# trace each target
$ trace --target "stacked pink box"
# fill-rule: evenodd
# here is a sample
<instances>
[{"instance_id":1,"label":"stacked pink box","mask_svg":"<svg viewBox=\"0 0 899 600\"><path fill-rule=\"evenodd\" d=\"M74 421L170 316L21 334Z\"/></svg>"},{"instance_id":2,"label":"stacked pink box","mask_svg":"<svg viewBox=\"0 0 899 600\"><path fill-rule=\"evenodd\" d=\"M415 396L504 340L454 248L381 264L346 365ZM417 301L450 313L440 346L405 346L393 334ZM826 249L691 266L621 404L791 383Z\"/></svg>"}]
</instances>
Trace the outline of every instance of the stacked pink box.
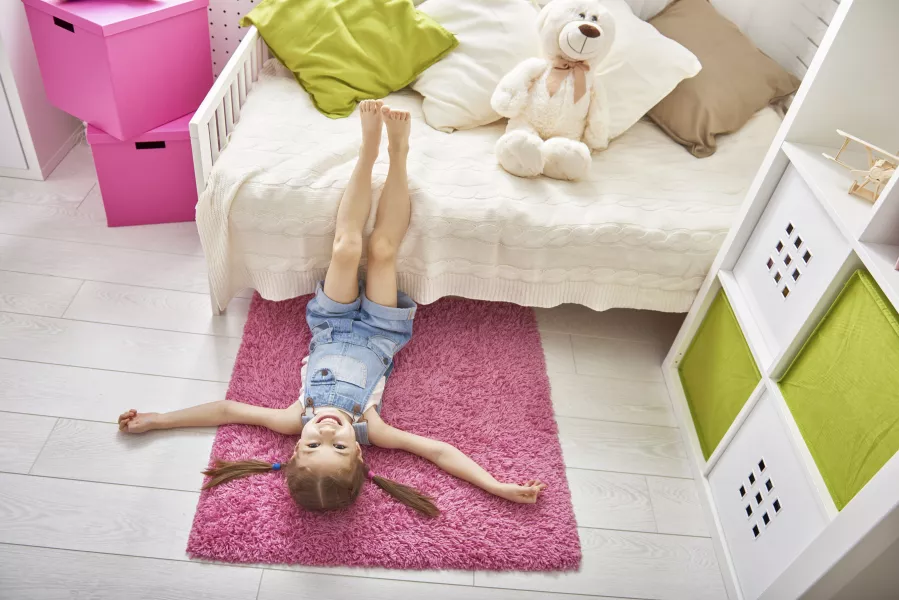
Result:
<instances>
[{"instance_id":1,"label":"stacked pink box","mask_svg":"<svg viewBox=\"0 0 899 600\"><path fill-rule=\"evenodd\" d=\"M88 141L92 147L109 226L145 224L193 220L197 196L189 138L189 120L213 83L212 64L207 13L209 0L23 0L47 96L55 106L89 123Z\"/></svg>"}]
</instances>

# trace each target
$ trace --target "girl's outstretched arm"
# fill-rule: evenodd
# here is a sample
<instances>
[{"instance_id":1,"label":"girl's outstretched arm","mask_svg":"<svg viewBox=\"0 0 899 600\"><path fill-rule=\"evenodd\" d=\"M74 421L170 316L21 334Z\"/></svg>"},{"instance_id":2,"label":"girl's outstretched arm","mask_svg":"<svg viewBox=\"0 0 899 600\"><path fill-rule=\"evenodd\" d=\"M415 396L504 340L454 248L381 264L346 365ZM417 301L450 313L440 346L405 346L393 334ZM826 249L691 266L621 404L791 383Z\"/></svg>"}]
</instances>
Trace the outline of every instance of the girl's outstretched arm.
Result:
<instances>
[{"instance_id":1,"label":"girl's outstretched arm","mask_svg":"<svg viewBox=\"0 0 899 600\"><path fill-rule=\"evenodd\" d=\"M511 501L519 503L536 503L539 493L547 486L538 480L532 480L522 485L511 483L503 483L498 481L472 459L450 444L400 430L385 423L375 409L371 408L364 414L368 424L369 439L374 446L405 450L429 460L448 473L475 485L488 492Z\"/></svg>"},{"instance_id":2,"label":"girl's outstretched arm","mask_svg":"<svg viewBox=\"0 0 899 600\"><path fill-rule=\"evenodd\" d=\"M140 413L132 409L120 415L118 421L120 430L131 433L140 433L157 429L168 429L182 427L195 427L214 426L226 424L245 424L262 426L281 434L294 435L301 433L303 408L299 401L285 409L274 409L255 406L239 402L224 400L204 404L168 413Z\"/></svg>"}]
</instances>

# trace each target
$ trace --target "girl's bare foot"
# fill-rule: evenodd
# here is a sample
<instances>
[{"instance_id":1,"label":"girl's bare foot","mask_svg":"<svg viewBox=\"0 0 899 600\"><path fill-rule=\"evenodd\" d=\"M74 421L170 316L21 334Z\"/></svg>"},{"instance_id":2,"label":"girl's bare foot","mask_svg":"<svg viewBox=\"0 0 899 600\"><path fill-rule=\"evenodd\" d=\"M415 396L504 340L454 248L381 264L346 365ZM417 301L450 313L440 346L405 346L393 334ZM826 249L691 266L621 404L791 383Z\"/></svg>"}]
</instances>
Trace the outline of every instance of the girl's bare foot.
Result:
<instances>
[{"instance_id":1,"label":"girl's bare foot","mask_svg":"<svg viewBox=\"0 0 899 600\"><path fill-rule=\"evenodd\" d=\"M382 106L381 111L388 136L388 151L392 154L400 154L404 155L408 152L411 121L410 112L393 110L386 106Z\"/></svg>"},{"instance_id":2,"label":"girl's bare foot","mask_svg":"<svg viewBox=\"0 0 899 600\"><path fill-rule=\"evenodd\" d=\"M359 105L359 109L362 132L362 144L360 150L360 158L369 160L373 163L378 154L381 139L382 121L381 110L383 102L379 100L363 100Z\"/></svg>"},{"instance_id":3,"label":"girl's bare foot","mask_svg":"<svg viewBox=\"0 0 899 600\"><path fill-rule=\"evenodd\" d=\"M138 413L136 410L132 409L119 416L118 420L119 430L130 433L142 433L154 429L159 415L158 413Z\"/></svg>"}]
</instances>

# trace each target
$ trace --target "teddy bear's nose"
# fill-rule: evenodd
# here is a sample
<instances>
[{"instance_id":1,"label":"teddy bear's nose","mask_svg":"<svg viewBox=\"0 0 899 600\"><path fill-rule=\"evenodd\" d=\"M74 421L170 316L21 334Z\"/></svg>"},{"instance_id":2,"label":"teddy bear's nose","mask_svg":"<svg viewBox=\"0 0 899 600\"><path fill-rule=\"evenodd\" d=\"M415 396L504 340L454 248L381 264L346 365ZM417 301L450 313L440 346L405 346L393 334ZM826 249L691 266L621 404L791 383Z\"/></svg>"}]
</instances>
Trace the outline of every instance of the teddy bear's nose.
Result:
<instances>
[{"instance_id":1,"label":"teddy bear's nose","mask_svg":"<svg viewBox=\"0 0 899 600\"><path fill-rule=\"evenodd\" d=\"M595 27L591 25L587 24L581 24L578 29L585 36L589 38L593 38L600 37L600 31Z\"/></svg>"}]
</instances>

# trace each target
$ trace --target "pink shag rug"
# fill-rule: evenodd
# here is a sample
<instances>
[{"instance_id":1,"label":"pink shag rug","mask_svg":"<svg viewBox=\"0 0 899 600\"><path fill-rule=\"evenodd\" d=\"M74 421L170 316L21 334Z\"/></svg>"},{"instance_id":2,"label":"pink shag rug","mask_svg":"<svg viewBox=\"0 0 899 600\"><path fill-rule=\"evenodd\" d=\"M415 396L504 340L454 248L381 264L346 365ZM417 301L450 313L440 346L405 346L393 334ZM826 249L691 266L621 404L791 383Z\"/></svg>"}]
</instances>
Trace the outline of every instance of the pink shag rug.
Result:
<instances>
[{"instance_id":1,"label":"pink shag rug","mask_svg":"<svg viewBox=\"0 0 899 600\"><path fill-rule=\"evenodd\" d=\"M281 475L275 472L239 480L202 492L187 548L191 557L242 563L282 563L325 566L339 565L412 569L567 570L579 568L581 551L553 412L543 353L535 318L530 309L508 304L445 298L418 311L412 341L398 355L385 392L381 416L393 426L455 444L500 480L522 482L535 477L549 484L536 505L518 505L493 496L447 474L425 460L401 451L364 447L365 458L376 473L413 486L433 497L443 514L433 520L418 515L369 483L353 508L327 513L302 512L291 500ZM303 315L309 296L282 302L268 302L257 296L253 300L227 398L268 407L286 407L296 400L301 383L300 364L308 349L309 333ZM258 459L275 462L288 459L297 440L256 426L234 425L219 427L211 456L229 460Z\"/></svg>"}]
</instances>

